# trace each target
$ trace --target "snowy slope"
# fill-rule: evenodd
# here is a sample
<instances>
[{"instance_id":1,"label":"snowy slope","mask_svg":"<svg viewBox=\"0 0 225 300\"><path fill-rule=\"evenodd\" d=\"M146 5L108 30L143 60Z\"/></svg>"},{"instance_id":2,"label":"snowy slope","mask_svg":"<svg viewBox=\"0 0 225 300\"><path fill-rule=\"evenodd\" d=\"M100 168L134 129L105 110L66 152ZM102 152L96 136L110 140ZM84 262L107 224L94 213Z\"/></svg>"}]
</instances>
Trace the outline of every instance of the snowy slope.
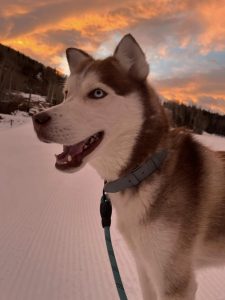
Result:
<instances>
[{"instance_id":1,"label":"snowy slope","mask_svg":"<svg viewBox=\"0 0 225 300\"><path fill-rule=\"evenodd\" d=\"M62 150L60 146L40 143L35 136L31 122L19 127L6 130L0 132L1 147L0 152L0 189L1 193L0 202L0 300L114 300L118 299L105 248L103 231L100 225L99 208L99 201L103 184L93 169L88 166L78 173L70 175L58 172L54 167L54 153L58 153ZM115 214L113 218L112 234L119 265L129 300L137 300L141 299L137 276L133 261L125 244L115 227ZM199 275L200 286L197 300L225 300L225 290L223 286L225 281L225 270L209 270ZM205 142L225 149L225 139L206 135L200 138Z\"/></svg>"}]
</instances>

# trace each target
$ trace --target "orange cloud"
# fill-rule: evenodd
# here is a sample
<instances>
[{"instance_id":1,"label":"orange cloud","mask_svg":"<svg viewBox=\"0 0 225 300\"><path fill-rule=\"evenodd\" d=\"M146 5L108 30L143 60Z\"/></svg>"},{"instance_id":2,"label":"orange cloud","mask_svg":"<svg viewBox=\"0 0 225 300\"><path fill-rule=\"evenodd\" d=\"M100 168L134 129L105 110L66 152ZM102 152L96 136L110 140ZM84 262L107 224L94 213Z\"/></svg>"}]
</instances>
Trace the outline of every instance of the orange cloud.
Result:
<instances>
[{"instance_id":1,"label":"orange cloud","mask_svg":"<svg viewBox=\"0 0 225 300\"><path fill-rule=\"evenodd\" d=\"M15 38L25 39L30 37L30 35L36 35L58 29L63 30L73 29L78 31L83 35L90 38L90 43L94 40L101 38L103 33L108 37L112 31L121 31L126 30L128 31L143 22L151 20L156 20L163 29L169 17L175 20L176 16L184 20L188 15L192 16L182 26L184 27L179 37L179 45L184 48L193 41L188 33L188 27L192 25L193 20L205 27L198 33L197 38L202 53L211 50L209 49L223 50L225 46L225 0L219 1L212 1L212 0L196 2L191 0L181 1L175 3L168 0L150 1L141 1L137 3L134 1L124 1L122 5L120 1L110 4L106 1L95 7L75 10L72 5L72 1L69 0L65 2L64 7L62 1L57 1L53 6L52 1L45 0L22 5L14 4L10 4L2 8L2 14L6 21L10 22L11 32L14 31L14 35L10 38L10 34L1 41L6 44L12 45ZM167 33L171 36L176 35L176 27L172 32ZM57 10L57 18L52 19L52 17ZM59 5L62 5L62 12L60 13ZM27 22L27 26L23 27L22 24ZM22 14L24 21L19 18ZM15 37L16 31L19 36ZM45 15L47 10L49 16ZM176 22L181 22L178 18ZM149 26L154 26L154 24L149 24ZM66 9L67 6L72 9ZM26 29L26 32L20 32ZM166 31L166 27L162 30ZM90 49L90 45L86 48Z\"/></svg>"},{"instance_id":2,"label":"orange cloud","mask_svg":"<svg viewBox=\"0 0 225 300\"><path fill-rule=\"evenodd\" d=\"M182 78L177 77L177 78L164 79L155 81L155 85L160 93L165 99L189 104L194 104L201 107L209 110L218 112L221 114L225 114L225 87L224 83L225 73L225 66L223 69L222 67L216 70L212 70L207 73L199 73L198 75L192 74Z\"/></svg>"},{"instance_id":3,"label":"orange cloud","mask_svg":"<svg viewBox=\"0 0 225 300\"><path fill-rule=\"evenodd\" d=\"M15 13L18 15L22 15L26 14L30 12L30 9L24 6L13 4L14 5L9 5L9 6L3 9L1 13L3 17L7 18L15 15Z\"/></svg>"},{"instance_id":4,"label":"orange cloud","mask_svg":"<svg viewBox=\"0 0 225 300\"><path fill-rule=\"evenodd\" d=\"M13 40L19 38L14 35L19 35L20 40L25 39L31 35L45 33L49 31L58 29L63 30L73 29L79 31L83 35L91 39L101 37L101 33L106 33L109 35L112 31L128 29L144 20L148 20L173 13L179 13L187 7L187 0L174 6L169 0L149 1L141 1L137 3L128 0L123 2L123 6L120 1L115 1L116 5L112 3L106 5L107 1L102 6L98 6L98 8L86 8L86 11L80 11L76 12L71 9L64 14L64 9L61 14L57 11L59 18L55 18L52 22L51 17L54 13L54 6L52 7L53 11L48 11L50 17L46 18L46 12L45 15L45 20L42 21L43 17L43 11L39 12L37 9L44 7L45 10L49 10L47 4L51 4L52 1L39 1L31 6L25 6L12 4L7 7L3 8L3 16L9 19L12 24L11 32L15 29L11 38L11 33L1 41L11 46ZM55 9L63 2L58 0L55 5ZM19 30L19 27L28 21L28 26L23 27ZM21 18L17 19L20 15L24 15L24 22L21 22ZM67 1L64 6L65 7L73 1ZM32 23L34 19L39 19L39 22L35 21L35 25ZM40 20L37 13L41 13ZM25 33L19 31L26 29ZM32 15L28 14L32 11ZM13 16L15 17L10 19Z\"/></svg>"},{"instance_id":5,"label":"orange cloud","mask_svg":"<svg viewBox=\"0 0 225 300\"><path fill-rule=\"evenodd\" d=\"M198 39L202 53L206 53L210 51L210 50L214 50L221 51L225 49L225 0L219 1L210 1L202 2L199 6L197 11L201 21L204 25L205 29L201 34Z\"/></svg>"},{"instance_id":6,"label":"orange cloud","mask_svg":"<svg viewBox=\"0 0 225 300\"><path fill-rule=\"evenodd\" d=\"M61 31L74 30L80 32L80 35L86 38L85 43L83 43L81 39L76 41L76 47L80 47L89 52L93 53L102 41L115 31L129 31L129 28L138 24L140 20L146 20L158 17L156 16L169 13L173 10L179 11L184 9L185 4L179 4L174 8L168 0L162 0L149 4L150 3L143 1L137 4L133 1L126 1L131 5L127 6L121 6L120 3L115 6L111 5L107 8L104 4L103 8L99 7L97 11L87 8L87 11L72 14L67 12L63 18L56 19L53 21L49 21L53 12L49 11L49 17L47 22L40 22L29 29L26 28L26 33L22 33L17 37L12 37L4 38L1 42L38 59L45 63L51 63L56 62L63 51L66 45L59 41L53 45L49 45L47 41L43 45L42 36L45 35L50 35L52 31L61 30ZM35 9L45 6L52 1L41 1L31 6L25 6L12 4L5 8L3 13L4 17L8 17L15 16L24 15L24 22L26 22L26 17L29 17L30 12L35 12ZM166 52L166 47L160 47L160 53L165 56ZM71 44L66 46L72 46Z\"/></svg>"},{"instance_id":7,"label":"orange cloud","mask_svg":"<svg viewBox=\"0 0 225 300\"><path fill-rule=\"evenodd\" d=\"M28 37L23 37L9 41L7 44L11 47L15 49L19 49L22 53L27 53L32 57L42 57L42 61L47 62L54 65L54 58L57 53L61 48L60 46L53 48L48 46L48 45L41 43L37 40L30 36Z\"/></svg>"},{"instance_id":8,"label":"orange cloud","mask_svg":"<svg viewBox=\"0 0 225 300\"><path fill-rule=\"evenodd\" d=\"M2 39L2 43L12 47L29 55L34 55L34 57L39 58L41 57L43 62L48 61L53 55L57 56L62 49L64 45L59 41L53 47L49 46L43 44L41 37L46 34L51 34L51 31L57 31L58 28L61 31L74 30L80 32L81 35L89 39L84 45L80 44L77 40L78 45L75 46L81 47L90 52L94 52L96 48L96 41L98 45L100 42L100 38L103 35L118 29L125 28L129 26L129 21L127 17L123 17L111 16L106 13L102 15L98 13L93 12L89 12L81 16L71 17L66 18L61 21L51 24L42 24L27 34L23 34L16 38L8 38ZM22 13L22 9L18 11ZM73 46L72 44L69 46Z\"/></svg>"}]
</instances>

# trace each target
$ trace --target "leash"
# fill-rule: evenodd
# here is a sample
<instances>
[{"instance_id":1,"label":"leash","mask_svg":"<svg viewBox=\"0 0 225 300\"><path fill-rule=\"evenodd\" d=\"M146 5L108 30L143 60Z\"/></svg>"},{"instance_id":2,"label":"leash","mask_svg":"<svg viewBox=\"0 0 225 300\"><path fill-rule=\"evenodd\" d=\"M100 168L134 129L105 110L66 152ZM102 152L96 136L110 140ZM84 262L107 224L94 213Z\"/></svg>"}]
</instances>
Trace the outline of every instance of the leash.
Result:
<instances>
[{"instance_id":1,"label":"leash","mask_svg":"<svg viewBox=\"0 0 225 300\"><path fill-rule=\"evenodd\" d=\"M125 176L116 180L109 182L105 181L104 183L103 194L101 199L100 208L100 212L102 220L102 227L104 228L105 238L108 254L115 282L119 296L120 300L127 300L127 298L120 275L114 252L111 239L110 230L112 209L111 202L106 192L111 193L115 193L122 190L139 185L144 179L151 175L156 171L159 170L167 155L167 150L163 149L151 156L151 158L146 161L141 165L137 167Z\"/></svg>"},{"instance_id":2,"label":"leash","mask_svg":"<svg viewBox=\"0 0 225 300\"><path fill-rule=\"evenodd\" d=\"M112 244L110 230L111 220L112 208L111 203L109 198L103 190L103 194L101 199L100 208L100 212L102 220L102 227L104 228L105 238L108 254L114 278L115 283L116 285L120 300L128 300L128 299L125 292L121 278L118 267Z\"/></svg>"}]
</instances>

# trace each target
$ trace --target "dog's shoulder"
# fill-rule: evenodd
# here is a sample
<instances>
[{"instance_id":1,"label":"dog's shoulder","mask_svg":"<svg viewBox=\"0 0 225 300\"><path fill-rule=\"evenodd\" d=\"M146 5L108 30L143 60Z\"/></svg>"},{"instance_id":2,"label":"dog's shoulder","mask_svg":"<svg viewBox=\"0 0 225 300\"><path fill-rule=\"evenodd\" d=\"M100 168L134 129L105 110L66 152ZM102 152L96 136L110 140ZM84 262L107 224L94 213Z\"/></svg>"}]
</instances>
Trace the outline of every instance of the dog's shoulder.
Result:
<instances>
[{"instance_id":1,"label":"dog's shoulder","mask_svg":"<svg viewBox=\"0 0 225 300\"><path fill-rule=\"evenodd\" d=\"M206 148L196 140L189 130L187 130L184 128L176 128L170 132L170 147L173 153L172 158L174 161L174 168L173 172L176 177L179 175L185 180L195 180L197 176L199 180L201 176L204 171L204 166L205 154Z\"/></svg>"},{"instance_id":2,"label":"dog's shoulder","mask_svg":"<svg viewBox=\"0 0 225 300\"><path fill-rule=\"evenodd\" d=\"M152 219L160 217L163 214L167 221L171 222L179 222L179 220L191 220L195 217L193 212L197 212L199 206L202 200L201 196L204 177L206 171L204 151L204 147L199 143L195 139L190 133L183 128L170 130L169 137L169 153L163 170L162 171L162 176L161 185L150 213Z\"/></svg>"}]
</instances>

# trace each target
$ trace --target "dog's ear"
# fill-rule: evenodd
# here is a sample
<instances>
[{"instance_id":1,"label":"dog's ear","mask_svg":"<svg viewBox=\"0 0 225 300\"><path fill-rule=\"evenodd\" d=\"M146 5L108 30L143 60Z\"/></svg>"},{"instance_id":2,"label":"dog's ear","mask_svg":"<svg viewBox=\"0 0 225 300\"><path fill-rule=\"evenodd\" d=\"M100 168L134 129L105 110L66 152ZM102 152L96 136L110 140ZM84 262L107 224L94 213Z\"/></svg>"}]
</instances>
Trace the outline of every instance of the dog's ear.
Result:
<instances>
[{"instance_id":1,"label":"dog's ear","mask_svg":"<svg viewBox=\"0 0 225 300\"><path fill-rule=\"evenodd\" d=\"M78 71L80 65L85 61L90 60L88 61L92 61L93 59L90 55L83 51L79 49L75 48L68 48L66 51L66 55L70 70L71 73L77 72L77 69Z\"/></svg>"},{"instance_id":2,"label":"dog's ear","mask_svg":"<svg viewBox=\"0 0 225 300\"><path fill-rule=\"evenodd\" d=\"M131 34L126 34L119 43L115 50L114 55L115 58L119 61L122 66L126 71L131 72L132 76L133 76L140 80L144 80L147 78L149 71L149 66L146 60L145 55L141 48L134 38Z\"/></svg>"}]
</instances>

